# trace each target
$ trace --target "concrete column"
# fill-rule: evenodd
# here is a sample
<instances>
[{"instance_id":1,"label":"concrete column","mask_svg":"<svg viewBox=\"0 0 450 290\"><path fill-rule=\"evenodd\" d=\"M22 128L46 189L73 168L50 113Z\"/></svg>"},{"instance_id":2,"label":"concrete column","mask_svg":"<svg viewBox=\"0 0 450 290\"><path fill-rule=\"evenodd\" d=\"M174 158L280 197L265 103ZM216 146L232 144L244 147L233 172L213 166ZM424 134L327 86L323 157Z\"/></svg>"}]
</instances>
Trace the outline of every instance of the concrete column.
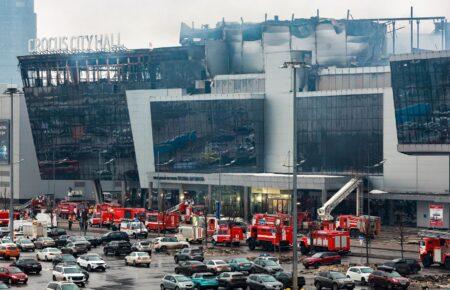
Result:
<instances>
[{"instance_id":1,"label":"concrete column","mask_svg":"<svg viewBox=\"0 0 450 290\"><path fill-rule=\"evenodd\" d=\"M179 200L180 202L184 201L184 189L182 184L180 184L178 188Z\"/></svg>"},{"instance_id":2,"label":"concrete column","mask_svg":"<svg viewBox=\"0 0 450 290\"><path fill-rule=\"evenodd\" d=\"M126 188L126 183L123 179L121 182L121 203L123 207L125 204Z\"/></svg>"},{"instance_id":3,"label":"concrete column","mask_svg":"<svg viewBox=\"0 0 450 290\"><path fill-rule=\"evenodd\" d=\"M321 206L325 205L324 204L328 199L327 190L325 186L322 188L321 197Z\"/></svg>"},{"instance_id":4,"label":"concrete column","mask_svg":"<svg viewBox=\"0 0 450 290\"><path fill-rule=\"evenodd\" d=\"M148 190L147 203L147 208L151 210L153 205L152 206L153 194L153 182L149 182Z\"/></svg>"},{"instance_id":5,"label":"concrete column","mask_svg":"<svg viewBox=\"0 0 450 290\"><path fill-rule=\"evenodd\" d=\"M362 202L363 188L363 184L361 183L362 184L358 185L356 192L356 216L360 216L362 213L361 208L362 210Z\"/></svg>"},{"instance_id":6,"label":"concrete column","mask_svg":"<svg viewBox=\"0 0 450 290\"><path fill-rule=\"evenodd\" d=\"M163 210L163 206L164 200L163 201L164 193L163 195L164 191L164 190L160 188L158 188L158 211L162 211Z\"/></svg>"},{"instance_id":7,"label":"concrete column","mask_svg":"<svg viewBox=\"0 0 450 290\"><path fill-rule=\"evenodd\" d=\"M249 192L250 188L248 187L244 187L243 198L243 210L244 220L247 221L248 221L249 217L249 211L250 205Z\"/></svg>"},{"instance_id":8,"label":"concrete column","mask_svg":"<svg viewBox=\"0 0 450 290\"><path fill-rule=\"evenodd\" d=\"M387 204L386 208L387 210L388 225L391 226L395 224L395 216L394 214L395 210L394 205L394 201L392 200L386 200Z\"/></svg>"},{"instance_id":9,"label":"concrete column","mask_svg":"<svg viewBox=\"0 0 450 290\"><path fill-rule=\"evenodd\" d=\"M213 208L212 206L213 202L212 197L212 185L208 185L207 200L208 205L207 203L208 211L210 213L212 213Z\"/></svg>"}]
</instances>

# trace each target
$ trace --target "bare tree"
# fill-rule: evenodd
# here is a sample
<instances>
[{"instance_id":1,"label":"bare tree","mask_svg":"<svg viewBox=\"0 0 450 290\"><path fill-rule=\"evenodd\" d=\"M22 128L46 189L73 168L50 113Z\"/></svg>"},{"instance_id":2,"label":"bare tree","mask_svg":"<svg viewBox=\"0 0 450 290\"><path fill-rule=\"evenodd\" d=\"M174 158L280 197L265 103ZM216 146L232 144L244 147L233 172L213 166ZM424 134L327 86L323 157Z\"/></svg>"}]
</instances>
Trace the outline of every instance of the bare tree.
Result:
<instances>
[{"instance_id":1,"label":"bare tree","mask_svg":"<svg viewBox=\"0 0 450 290\"><path fill-rule=\"evenodd\" d=\"M395 213L396 217L397 229L398 230L400 245L401 257L403 260L404 256L404 246L406 239L406 234L405 225L407 221L407 217L403 209L403 207L402 207Z\"/></svg>"}]
</instances>

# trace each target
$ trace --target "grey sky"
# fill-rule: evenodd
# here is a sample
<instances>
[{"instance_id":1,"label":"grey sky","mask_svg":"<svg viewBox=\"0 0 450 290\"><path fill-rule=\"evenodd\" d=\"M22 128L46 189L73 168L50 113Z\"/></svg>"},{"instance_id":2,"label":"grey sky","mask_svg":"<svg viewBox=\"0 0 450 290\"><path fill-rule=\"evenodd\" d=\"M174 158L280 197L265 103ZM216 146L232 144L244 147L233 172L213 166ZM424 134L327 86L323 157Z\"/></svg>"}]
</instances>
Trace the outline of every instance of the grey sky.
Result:
<instances>
[{"instance_id":1,"label":"grey sky","mask_svg":"<svg viewBox=\"0 0 450 290\"><path fill-rule=\"evenodd\" d=\"M263 20L266 12L271 19L275 15L279 15L283 19L290 19L293 12L298 17L304 17L308 18L316 14L316 9L320 9L321 17L345 18L346 10L350 9L354 18L377 17L392 17L409 16L409 6L414 6L416 16L445 16L450 19L450 0L220 0L70 0L35 0L38 17L38 37L51 36L95 34L110 32L120 32L124 44L129 48L146 48L151 42L154 47L177 45L180 23L185 22L190 25L193 21L198 28L202 24L213 26L224 17L228 21L239 21L240 17L249 22L258 22Z\"/></svg>"}]
</instances>

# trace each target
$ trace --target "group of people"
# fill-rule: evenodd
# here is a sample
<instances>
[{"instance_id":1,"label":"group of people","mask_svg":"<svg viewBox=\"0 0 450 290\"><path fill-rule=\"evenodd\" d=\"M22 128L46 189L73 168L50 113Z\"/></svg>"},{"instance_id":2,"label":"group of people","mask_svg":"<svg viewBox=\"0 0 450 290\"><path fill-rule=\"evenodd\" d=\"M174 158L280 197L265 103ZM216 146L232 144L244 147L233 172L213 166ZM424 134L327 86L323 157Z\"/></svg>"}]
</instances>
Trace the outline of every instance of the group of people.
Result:
<instances>
[{"instance_id":1,"label":"group of people","mask_svg":"<svg viewBox=\"0 0 450 290\"><path fill-rule=\"evenodd\" d=\"M75 207L75 212L68 215L68 226L69 230L72 230L73 223L77 222L78 220L80 230L86 232L88 227L89 213L89 209L87 208L82 208L78 210Z\"/></svg>"}]
</instances>

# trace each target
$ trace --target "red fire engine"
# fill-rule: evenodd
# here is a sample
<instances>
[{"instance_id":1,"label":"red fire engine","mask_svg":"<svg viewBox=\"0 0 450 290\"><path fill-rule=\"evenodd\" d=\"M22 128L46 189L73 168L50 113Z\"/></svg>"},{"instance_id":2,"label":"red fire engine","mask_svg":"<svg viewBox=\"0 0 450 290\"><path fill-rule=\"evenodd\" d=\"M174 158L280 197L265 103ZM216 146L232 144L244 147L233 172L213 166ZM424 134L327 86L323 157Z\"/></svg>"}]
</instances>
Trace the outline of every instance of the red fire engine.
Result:
<instances>
[{"instance_id":1,"label":"red fire engine","mask_svg":"<svg viewBox=\"0 0 450 290\"><path fill-rule=\"evenodd\" d=\"M260 246L265 250L273 250L276 248L290 248L292 245L292 237L293 233L290 216L283 214L274 215L264 214L255 214L252 221L252 225L249 227L247 235L247 243L250 250L254 250L255 248Z\"/></svg>"},{"instance_id":2,"label":"red fire engine","mask_svg":"<svg viewBox=\"0 0 450 290\"><path fill-rule=\"evenodd\" d=\"M350 236L348 231L326 230L317 230L310 233L310 236L304 236L299 239L299 243L300 249L302 254L307 254L311 251L327 251L343 253L348 253L350 250Z\"/></svg>"},{"instance_id":3,"label":"red fire engine","mask_svg":"<svg viewBox=\"0 0 450 290\"><path fill-rule=\"evenodd\" d=\"M178 229L180 222L180 217L179 213L175 212L170 212L166 213L156 212L150 212L146 213L146 219L145 223L148 231L155 231L155 232L159 231L163 232L168 231L175 231Z\"/></svg>"},{"instance_id":4,"label":"red fire engine","mask_svg":"<svg viewBox=\"0 0 450 290\"><path fill-rule=\"evenodd\" d=\"M71 214L75 214L75 210L78 206L78 203L74 202L60 202L57 207L57 209L61 218L69 218L67 217Z\"/></svg>"},{"instance_id":5,"label":"red fire engine","mask_svg":"<svg viewBox=\"0 0 450 290\"><path fill-rule=\"evenodd\" d=\"M351 237L356 237L363 233L371 233L372 237L376 236L380 233L381 227L381 221L380 217L363 215L359 216L351 215L341 215L336 218L336 230L342 230L349 231Z\"/></svg>"},{"instance_id":6,"label":"red fire engine","mask_svg":"<svg viewBox=\"0 0 450 290\"><path fill-rule=\"evenodd\" d=\"M424 267L427 268L434 264L437 264L445 266L445 268L450 270L450 232L424 230L418 233L421 238L419 245L419 252L420 258Z\"/></svg>"},{"instance_id":7,"label":"red fire engine","mask_svg":"<svg viewBox=\"0 0 450 290\"><path fill-rule=\"evenodd\" d=\"M8 226L9 224L9 210L1 210L0 213L0 226ZM14 220L19 220L20 218L20 213L18 212L14 212Z\"/></svg>"},{"instance_id":8,"label":"red fire engine","mask_svg":"<svg viewBox=\"0 0 450 290\"><path fill-rule=\"evenodd\" d=\"M101 227L103 226L108 227L113 223L114 217L114 208L119 208L120 206L119 204L111 203L102 203L95 206L93 215L89 222L91 226L96 226Z\"/></svg>"},{"instance_id":9,"label":"red fire engine","mask_svg":"<svg viewBox=\"0 0 450 290\"><path fill-rule=\"evenodd\" d=\"M145 216L146 210L145 208L129 208L115 207L117 208L112 208L114 217L113 218L113 223L117 225L120 224L123 219L127 219L131 220L134 219L140 219L145 220Z\"/></svg>"},{"instance_id":10,"label":"red fire engine","mask_svg":"<svg viewBox=\"0 0 450 290\"><path fill-rule=\"evenodd\" d=\"M244 235L242 227L241 227L234 225L228 225L222 224L224 225L219 225L219 226L215 233L212 237L213 241L213 245L219 244L232 245L239 246L240 242L244 240Z\"/></svg>"}]
</instances>

